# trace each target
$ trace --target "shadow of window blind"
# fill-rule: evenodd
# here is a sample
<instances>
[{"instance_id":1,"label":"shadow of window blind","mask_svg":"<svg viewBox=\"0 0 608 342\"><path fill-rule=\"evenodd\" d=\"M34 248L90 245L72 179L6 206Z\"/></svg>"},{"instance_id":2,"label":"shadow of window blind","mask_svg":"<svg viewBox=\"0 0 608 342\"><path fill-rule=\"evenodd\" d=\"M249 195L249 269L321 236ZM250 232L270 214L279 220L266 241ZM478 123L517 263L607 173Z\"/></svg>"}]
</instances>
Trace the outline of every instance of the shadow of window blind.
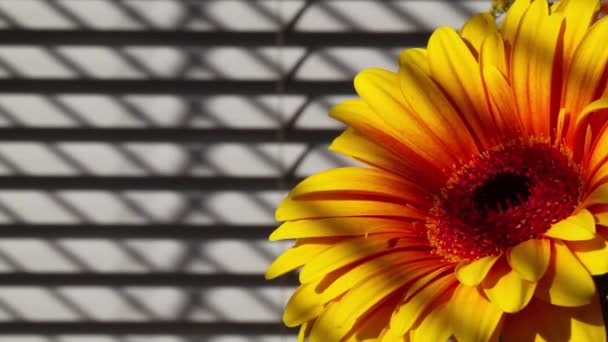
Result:
<instances>
[{"instance_id":1,"label":"shadow of window blind","mask_svg":"<svg viewBox=\"0 0 608 342\"><path fill-rule=\"evenodd\" d=\"M297 283L293 275L269 282L262 280L265 269L287 244L264 241L276 224L272 212L288 188L310 173L351 163L327 151L327 145L344 127L326 117L327 109L342 99L355 97L351 80L358 70L373 66L395 70L397 53L404 48L424 45L432 28L444 25L459 27L470 14L489 9L488 1L422 0L373 1L235 0L200 1L190 0L0 0L0 278L0 341L154 341L270 341L295 341L296 330L284 328L280 320L283 306Z\"/></svg>"}]
</instances>

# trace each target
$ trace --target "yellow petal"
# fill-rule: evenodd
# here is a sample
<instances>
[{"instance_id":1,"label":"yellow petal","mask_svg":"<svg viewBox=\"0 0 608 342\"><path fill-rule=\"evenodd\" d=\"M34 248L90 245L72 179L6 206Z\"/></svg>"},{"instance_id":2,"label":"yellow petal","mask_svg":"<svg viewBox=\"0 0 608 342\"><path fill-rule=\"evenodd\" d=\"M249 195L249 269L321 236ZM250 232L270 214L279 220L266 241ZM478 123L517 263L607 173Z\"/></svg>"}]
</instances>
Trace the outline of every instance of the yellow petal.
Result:
<instances>
[{"instance_id":1,"label":"yellow petal","mask_svg":"<svg viewBox=\"0 0 608 342\"><path fill-rule=\"evenodd\" d=\"M424 277L416 281L418 286L423 286L422 289L406 299L397 306L390 321L390 328L398 335L404 335L413 325L417 321L427 319L422 314L437 298L450 288L454 287L457 282L453 275L447 274L435 279L427 279ZM439 272L444 271L442 268Z\"/></svg>"},{"instance_id":2,"label":"yellow petal","mask_svg":"<svg viewBox=\"0 0 608 342\"><path fill-rule=\"evenodd\" d=\"M571 113L562 107L558 113L556 126L555 141L561 141L565 139L568 133L568 129L571 119Z\"/></svg>"},{"instance_id":3,"label":"yellow petal","mask_svg":"<svg viewBox=\"0 0 608 342\"><path fill-rule=\"evenodd\" d=\"M385 272L372 277L356 285L352 290L345 294L338 303L334 317L336 326L351 325L369 310L382 302L387 297L393 294L400 288L415 279L419 277L432 272L444 265L438 264L434 261L422 261L403 267L395 267L394 271L389 273Z\"/></svg>"},{"instance_id":4,"label":"yellow petal","mask_svg":"<svg viewBox=\"0 0 608 342\"><path fill-rule=\"evenodd\" d=\"M436 301L436 303L432 303L430 308L423 318L419 320L419 324L410 331L411 341L412 342L447 341L452 335L452 320L450 316L449 306L451 293L453 290L448 293L444 293Z\"/></svg>"},{"instance_id":5,"label":"yellow petal","mask_svg":"<svg viewBox=\"0 0 608 342\"><path fill-rule=\"evenodd\" d=\"M512 48L515 41L516 36L520 26L521 21L527 9L530 4L530 0L516 0L509 9L507 13L503 22L502 27L503 36L508 45Z\"/></svg>"},{"instance_id":6,"label":"yellow petal","mask_svg":"<svg viewBox=\"0 0 608 342\"><path fill-rule=\"evenodd\" d=\"M486 276L492 267L496 262L503 254L499 254L497 255L492 255L481 258L476 260L470 261L466 261L462 262L456 267L455 272L456 276L460 282L466 285L471 286L479 285Z\"/></svg>"},{"instance_id":7,"label":"yellow petal","mask_svg":"<svg viewBox=\"0 0 608 342\"><path fill-rule=\"evenodd\" d=\"M532 282L538 281L545 273L549 264L551 253L550 241L543 239L532 239L523 242L513 247L507 254L507 260L511 268L519 274L522 278Z\"/></svg>"},{"instance_id":8,"label":"yellow petal","mask_svg":"<svg viewBox=\"0 0 608 342\"><path fill-rule=\"evenodd\" d=\"M420 69L414 65L404 64L399 70L399 76L403 97L413 112L417 113L419 119L422 123L432 135L437 137L451 154L457 156L477 154L478 150L476 144L469 130L453 106L433 80Z\"/></svg>"},{"instance_id":9,"label":"yellow petal","mask_svg":"<svg viewBox=\"0 0 608 342\"><path fill-rule=\"evenodd\" d=\"M537 286L535 296L547 302L555 305L571 307L585 305L590 303L596 292L595 285L589 273L564 244L562 241L552 241L553 249L552 256L548 270Z\"/></svg>"},{"instance_id":10,"label":"yellow petal","mask_svg":"<svg viewBox=\"0 0 608 342\"><path fill-rule=\"evenodd\" d=\"M397 234L392 236L380 237L371 239L359 238L353 239L340 243L334 245L330 248L310 258L300 274L300 282L305 283L312 281L319 276L328 273L358 260L369 257L375 254L397 251L404 248L418 248L427 244L423 238L399 238ZM427 251L419 251L408 254L411 258L423 259L438 258ZM405 258L403 262L408 261Z\"/></svg>"},{"instance_id":11,"label":"yellow petal","mask_svg":"<svg viewBox=\"0 0 608 342\"><path fill-rule=\"evenodd\" d=\"M349 327L339 327L334 324L334 320L337 302L331 302L326 308L321 315L314 323L310 331L309 342L338 342L347 334L350 329Z\"/></svg>"},{"instance_id":12,"label":"yellow petal","mask_svg":"<svg viewBox=\"0 0 608 342\"><path fill-rule=\"evenodd\" d=\"M478 54L480 52L482 43L486 37L497 32L497 29L495 19L491 13L478 13L471 17L463 26L460 31L460 34Z\"/></svg>"},{"instance_id":13,"label":"yellow petal","mask_svg":"<svg viewBox=\"0 0 608 342\"><path fill-rule=\"evenodd\" d=\"M595 99L600 87L604 71L608 62L608 49L605 48L605 42L608 35L608 18L603 18L594 24L589 30L574 53L565 83L565 90L562 106L570 110L575 113L582 111L584 107Z\"/></svg>"},{"instance_id":14,"label":"yellow petal","mask_svg":"<svg viewBox=\"0 0 608 342\"><path fill-rule=\"evenodd\" d=\"M575 313L569 315L574 316L571 325L571 341L604 341L607 339L606 334L606 329L602 314L602 310L600 304L600 300L597 295L596 295L588 306L579 308L572 309Z\"/></svg>"},{"instance_id":15,"label":"yellow petal","mask_svg":"<svg viewBox=\"0 0 608 342\"><path fill-rule=\"evenodd\" d=\"M408 205L372 200L345 199L335 200L294 200L288 197L278 206L275 216L278 221L296 220L308 218L316 218L339 217L347 216L354 217L370 216L387 217L403 217L413 219L423 220L428 216L426 212Z\"/></svg>"},{"instance_id":16,"label":"yellow petal","mask_svg":"<svg viewBox=\"0 0 608 342\"><path fill-rule=\"evenodd\" d=\"M544 233L544 236L567 241L581 241L593 239L595 236L595 220L592 214L588 210L584 209L578 213L554 224Z\"/></svg>"},{"instance_id":17,"label":"yellow petal","mask_svg":"<svg viewBox=\"0 0 608 342\"><path fill-rule=\"evenodd\" d=\"M424 260L428 260L428 255L423 255L418 252L405 250L401 250L375 257L370 259L365 262L358 264L347 270L341 271L336 274L332 273L331 278L336 278L329 284L317 287L320 292L320 303L326 303L340 296L364 280L370 278L375 274L379 274L391 272L397 267L407 267L409 264ZM438 258L436 263L442 263Z\"/></svg>"},{"instance_id":18,"label":"yellow petal","mask_svg":"<svg viewBox=\"0 0 608 342\"><path fill-rule=\"evenodd\" d=\"M446 93L455 106L463 116L463 118L471 127L472 134L479 139L480 146L491 147L492 133L497 130L487 114L489 109L485 92L482 82L478 63L463 40L452 28L443 27L436 30L431 36L428 43L429 62L433 78Z\"/></svg>"},{"instance_id":19,"label":"yellow petal","mask_svg":"<svg viewBox=\"0 0 608 342\"><path fill-rule=\"evenodd\" d=\"M381 339L379 337L385 329L385 328L396 303L395 295L393 297L379 305L356 322L352 330L340 342L377 342Z\"/></svg>"},{"instance_id":20,"label":"yellow petal","mask_svg":"<svg viewBox=\"0 0 608 342\"><path fill-rule=\"evenodd\" d=\"M503 313L499 307L485 299L477 287L471 287L460 284L456 289L448 304L449 308L449 317L452 321L454 335L458 341L477 342L486 342L496 335L496 329L500 325L503 318Z\"/></svg>"},{"instance_id":21,"label":"yellow petal","mask_svg":"<svg viewBox=\"0 0 608 342\"><path fill-rule=\"evenodd\" d=\"M516 315L508 315L502 330L504 342L536 341L543 342L596 341L606 341L606 334L599 299L596 295L589 305L573 308L561 307L534 300L523 310Z\"/></svg>"},{"instance_id":22,"label":"yellow petal","mask_svg":"<svg viewBox=\"0 0 608 342\"><path fill-rule=\"evenodd\" d=\"M566 242L567 245L580 262L583 264L592 275L600 275L608 272L608 244L605 239L600 236L596 236L594 239L586 241Z\"/></svg>"},{"instance_id":23,"label":"yellow petal","mask_svg":"<svg viewBox=\"0 0 608 342\"><path fill-rule=\"evenodd\" d=\"M594 188L589 195L585 197L582 203L578 207L588 208L594 205L598 205L607 204L608 194L608 182L603 182ZM607 170L608 172L608 165Z\"/></svg>"},{"instance_id":24,"label":"yellow petal","mask_svg":"<svg viewBox=\"0 0 608 342\"><path fill-rule=\"evenodd\" d=\"M483 69L492 67L497 69L503 77L504 76L508 75L505 45L502 35L497 31L488 35L482 43L480 55L480 63ZM487 87L486 85L486 90L491 90Z\"/></svg>"},{"instance_id":25,"label":"yellow petal","mask_svg":"<svg viewBox=\"0 0 608 342\"><path fill-rule=\"evenodd\" d=\"M485 86L487 90L490 104L491 112L497 128L497 134L501 137L507 138L521 135L521 129L522 125L517 107L515 105L515 100L512 89L503 75L497 68L492 65L482 65L482 75Z\"/></svg>"},{"instance_id":26,"label":"yellow petal","mask_svg":"<svg viewBox=\"0 0 608 342\"><path fill-rule=\"evenodd\" d=\"M430 75L430 67L428 63L428 55L426 49L422 48L409 48L402 51L399 56L399 66L408 65L415 65L423 71L426 75Z\"/></svg>"},{"instance_id":27,"label":"yellow petal","mask_svg":"<svg viewBox=\"0 0 608 342\"><path fill-rule=\"evenodd\" d=\"M298 334L298 342L306 342L306 338L310 331L311 326L311 322L304 322L301 327Z\"/></svg>"},{"instance_id":28,"label":"yellow petal","mask_svg":"<svg viewBox=\"0 0 608 342\"><path fill-rule=\"evenodd\" d=\"M416 231L410 222L388 218L372 217L339 217L332 218L309 220L286 221L280 226L270 235L269 240L273 241L287 239L292 239L310 237L352 236L362 236L370 234L388 232L399 232L406 235L415 233Z\"/></svg>"},{"instance_id":29,"label":"yellow petal","mask_svg":"<svg viewBox=\"0 0 608 342\"><path fill-rule=\"evenodd\" d=\"M352 127L396 154L406 157L421 167L428 168L429 172L434 171L440 173L442 168L449 167L450 161L453 157L446 152L441 150L441 145L437 143L436 138L430 136L416 121L412 114L407 109L401 94L397 75L388 71L377 69L367 69L355 76L355 87L364 100L353 100L341 102L330 109L329 115L334 118Z\"/></svg>"},{"instance_id":30,"label":"yellow petal","mask_svg":"<svg viewBox=\"0 0 608 342\"><path fill-rule=\"evenodd\" d=\"M323 304L320 300L320 296L316 289L319 285L321 280L301 285L292 295L286 305L283 315L283 321L287 327L294 327L304 323L320 315L323 310Z\"/></svg>"},{"instance_id":31,"label":"yellow petal","mask_svg":"<svg viewBox=\"0 0 608 342\"><path fill-rule=\"evenodd\" d=\"M511 63L511 83L515 96L518 111L522 116L525 132L531 132L543 136L548 136L550 132L550 118L552 114L557 115L558 108L551 108L552 96L559 96L557 92L553 91L553 69L555 52L558 44L560 29L563 19L560 14L549 16L548 1L534 1L526 11L522 19L514 42Z\"/></svg>"},{"instance_id":32,"label":"yellow petal","mask_svg":"<svg viewBox=\"0 0 608 342\"><path fill-rule=\"evenodd\" d=\"M588 189L592 189L596 186L599 179L602 179L608 175L608 171L606 168L608 157L608 125L604 125L598 133L590 149L590 153L586 155L582 163L584 175L584 179L590 180L587 186ZM603 166L604 168L604 172L597 174Z\"/></svg>"},{"instance_id":33,"label":"yellow petal","mask_svg":"<svg viewBox=\"0 0 608 342\"><path fill-rule=\"evenodd\" d=\"M416 155L420 156L438 166L450 167L456 160L444 147L441 140L420 123L418 116L410 110L402 95L399 78L397 74L381 69L366 69L356 76L354 82L356 91L373 110L382 121L394 132L393 136L397 137L407 148L412 150Z\"/></svg>"},{"instance_id":34,"label":"yellow petal","mask_svg":"<svg viewBox=\"0 0 608 342\"><path fill-rule=\"evenodd\" d=\"M577 116L570 134L568 136L569 141L573 147L574 158L578 160L583 152L587 152L583 148L586 147L585 141L588 131L590 128L590 122L592 122L596 125L602 126L608 116L608 98L602 98L585 105L581 113Z\"/></svg>"},{"instance_id":35,"label":"yellow petal","mask_svg":"<svg viewBox=\"0 0 608 342\"><path fill-rule=\"evenodd\" d=\"M597 205L591 208L590 208L596 220L597 225L596 226L596 234L602 237L608 241L608 204L604 204L602 205Z\"/></svg>"},{"instance_id":36,"label":"yellow petal","mask_svg":"<svg viewBox=\"0 0 608 342\"><path fill-rule=\"evenodd\" d=\"M443 268L438 268L437 270L422 277L412 282L403 292L402 299L401 297L402 302L407 301L415 294L420 290L425 287L429 284L444 276L449 275L452 282L455 278L454 273L454 263L447 263L442 260L444 264Z\"/></svg>"},{"instance_id":37,"label":"yellow petal","mask_svg":"<svg viewBox=\"0 0 608 342\"><path fill-rule=\"evenodd\" d=\"M503 313L498 307L490 302L480 293L478 288L460 284L452 291L444 293L432 306L427 314L411 332L411 342L444 341L453 335L457 341L482 342L495 341L502 325Z\"/></svg>"},{"instance_id":38,"label":"yellow petal","mask_svg":"<svg viewBox=\"0 0 608 342\"><path fill-rule=\"evenodd\" d=\"M444 293L429 309L425 316L411 332L411 342L444 341L453 335L459 341L486 342L494 338L503 318L503 314L498 307L487 301L479 292L477 288L460 284L452 291ZM476 319L471 320L472 316Z\"/></svg>"},{"instance_id":39,"label":"yellow petal","mask_svg":"<svg viewBox=\"0 0 608 342\"><path fill-rule=\"evenodd\" d=\"M343 193L361 195L379 195L399 199L422 208L429 208L432 204L432 194L420 188L416 183L408 181L402 177L381 170L358 167L345 167L332 169L315 174L307 178L301 182L290 191L289 196L297 200L299 196L315 195L315 198L321 198L325 194L331 195L335 193Z\"/></svg>"},{"instance_id":40,"label":"yellow petal","mask_svg":"<svg viewBox=\"0 0 608 342\"><path fill-rule=\"evenodd\" d=\"M409 342L409 334L405 335L397 335L397 333L393 332L391 328L390 327L386 327L383 331L378 338L379 339L375 342Z\"/></svg>"},{"instance_id":41,"label":"yellow petal","mask_svg":"<svg viewBox=\"0 0 608 342\"><path fill-rule=\"evenodd\" d=\"M599 7L599 0L563 0L558 2L559 6L552 10L564 15L566 25L565 25L563 34L564 62L568 65L574 52L587 31L591 25L596 20Z\"/></svg>"},{"instance_id":42,"label":"yellow petal","mask_svg":"<svg viewBox=\"0 0 608 342\"><path fill-rule=\"evenodd\" d=\"M539 135L549 136L551 132L550 122L557 116L560 108L553 104L558 102L561 98L558 92L559 87L556 80L558 79L554 70L554 65L561 61L557 51L561 40L561 29L563 25L563 17L556 15L552 15L543 19L535 40L534 54L528 62L530 66L528 78L529 82L533 83L529 89L534 95L529 97L531 113L535 113L531 117L533 131Z\"/></svg>"},{"instance_id":43,"label":"yellow petal","mask_svg":"<svg viewBox=\"0 0 608 342\"><path fill-rule=\"evenodd\" d=\"M328 240L325 242L310 243L305 239L295 242L294 246L284 252L271 264L265 274L265 279L272 279L295 269L301 266L307 262L313 257L317 255L324 250L330 247L336 240Z\"/></svg>"},{"instance_id":44,"label":"yellow petal","mask_svg":"<svg viewBox=\"0 0 608 342\"><path fill-rule=\"evenodd\" d=\"M514 313L518 312L528 305L532 297L537 284L524 279L516 272L510 269L506 262L503 261L498 264L482 282L482 286L485 293L492 302L498 306L505 312L510 313Z\"/></svg>"},{"instance_id":45,"label":"yellow petal","mask_svg":"<svg viewBox=\"0 0 608 342\"><path fill-rule=\"evenodd\" d=\"M407 158L403 155L388 148L376 139L371 138L352 128L347 128L339 137L335 139L329 147L329 150L336 152L367 164L402 176L409 180L419 181L420 186L433 190L441 188L443 179L432 172L428 174L420 174L418 167L415 162Z\"/></svg>"}]
</instances>

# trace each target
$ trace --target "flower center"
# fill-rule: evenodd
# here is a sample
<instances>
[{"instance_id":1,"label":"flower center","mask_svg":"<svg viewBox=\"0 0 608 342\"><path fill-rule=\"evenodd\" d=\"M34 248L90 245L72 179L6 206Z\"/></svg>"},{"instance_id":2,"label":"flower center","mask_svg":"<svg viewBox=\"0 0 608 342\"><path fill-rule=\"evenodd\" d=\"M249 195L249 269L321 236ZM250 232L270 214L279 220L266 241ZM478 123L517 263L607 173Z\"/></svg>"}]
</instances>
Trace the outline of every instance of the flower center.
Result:
<instances>
[{"instance_id":1,"label":"flower center","mask_svg":"<svg viewBox=\"0 0 608 342\"><path fill-rule=\"evenodd\" d=\"M482 214L487 213L487 210L497 211L517 205L525 201L529 195L529 177L511 172L502 172L488 178L482 185L475 188L472 195L472 199L476 207Z\"/></svg>"},{"instance_id":2,"label":"flower center","mask_svg":"<svg viewBox=\"0 0 608 342\"><path fill-rule=\"evenodd\" d=\"M471 260L498 253L521 242L541 236L553 223L566 218L572 213L579 201L580 190L582 186L579 167L572 162L569 153L564 147L553 145L538 139L532 139L528 141L517 141L495 147L477 156L456 170L438 196L427 220L427 236L436 253L451 261Z\"/></svg>"}]
</instances>

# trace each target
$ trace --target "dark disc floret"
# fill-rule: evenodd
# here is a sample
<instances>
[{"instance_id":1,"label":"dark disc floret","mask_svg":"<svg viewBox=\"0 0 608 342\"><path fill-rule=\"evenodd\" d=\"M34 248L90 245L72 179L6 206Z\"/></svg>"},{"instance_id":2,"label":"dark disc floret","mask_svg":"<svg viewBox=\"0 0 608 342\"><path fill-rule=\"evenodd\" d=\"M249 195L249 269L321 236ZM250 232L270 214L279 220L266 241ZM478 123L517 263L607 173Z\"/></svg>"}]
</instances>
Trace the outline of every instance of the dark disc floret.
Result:
<instances>
[{"instance_id":1,"label":"dark disc floret","mask_svg":"<svg viewBox=\"0 0 608 342\"><path fill-rule=\"evenodd\" d=\"M437 197L427 221L428 232L427 236L436 253L451 261L471 260L498 253L523 241L540 237L554 223L566 218L571 215L579 201L581 186L580 168L572 162L569 152L563 147L538 140L513 142L495 147L475 157L469 162L458 168Z\"/></svg>"}]
</instances>

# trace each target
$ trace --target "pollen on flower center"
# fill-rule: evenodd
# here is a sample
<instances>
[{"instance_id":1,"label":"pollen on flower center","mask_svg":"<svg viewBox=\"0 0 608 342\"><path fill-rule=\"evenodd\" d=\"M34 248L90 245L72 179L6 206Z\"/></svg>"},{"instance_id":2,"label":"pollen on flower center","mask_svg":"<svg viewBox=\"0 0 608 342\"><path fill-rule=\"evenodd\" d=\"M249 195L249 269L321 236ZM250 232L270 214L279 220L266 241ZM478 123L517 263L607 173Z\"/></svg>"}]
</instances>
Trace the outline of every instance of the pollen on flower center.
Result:
<instances>
[{"instance_id":1,"label":"pollen on flower center","mask_svg":"<svg viewBox=\"0 0 608 342\"><path fill-rule=\"evenodd\" d=\"M456 170L438 196L427 220L428 238L436 253L451 261L470 260L498 253L506 248L514 246L521 242L541 236L552 224L569 216L578 204L581 186L579 167L572 162L568 152L563 148L538 139L519 141L497 146L477 156Z\"/></svg>"}]
</instances>

